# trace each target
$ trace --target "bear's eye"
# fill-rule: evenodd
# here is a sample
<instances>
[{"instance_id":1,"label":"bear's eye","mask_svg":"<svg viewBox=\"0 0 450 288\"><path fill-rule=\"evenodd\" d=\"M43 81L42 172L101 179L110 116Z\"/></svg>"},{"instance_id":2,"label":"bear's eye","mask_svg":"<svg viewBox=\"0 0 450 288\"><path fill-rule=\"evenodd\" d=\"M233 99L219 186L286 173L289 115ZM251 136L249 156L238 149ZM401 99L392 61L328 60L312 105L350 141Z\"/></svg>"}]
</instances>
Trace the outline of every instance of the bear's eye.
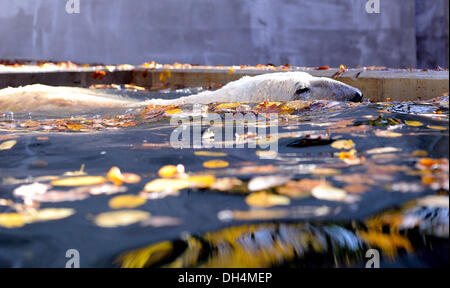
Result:
<instances>
[{"instance_id":1,"label":"bear's eye","mask_svg":"<svg viewBox=\"0 0 450 288\"><path fill-rule=\"evenodd\" d=\"M297 94L295 95L299 95L307 92L311 90L310 89L306 87L298 89L297 89L295 93Z\"/></svg>"}]
</instances>

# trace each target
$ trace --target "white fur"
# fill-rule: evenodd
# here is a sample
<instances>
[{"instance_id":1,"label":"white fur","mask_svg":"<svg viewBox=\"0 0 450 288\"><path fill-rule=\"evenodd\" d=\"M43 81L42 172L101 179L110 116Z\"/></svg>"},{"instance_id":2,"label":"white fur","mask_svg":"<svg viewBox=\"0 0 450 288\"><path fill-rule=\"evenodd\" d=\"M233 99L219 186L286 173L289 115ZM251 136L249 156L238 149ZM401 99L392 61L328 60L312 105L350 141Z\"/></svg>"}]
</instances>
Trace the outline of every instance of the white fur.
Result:
<instances>
[{"instance_id":1,"label":"white fur","mask_svg":"<svg viewBox=\"0 0 450 288\"><path fill-rule=\"evenodd\" d=\"M328 99L342 101L350 100L359 90L340 82L327 78L315 77L303 72L282 72L278 73L269 73L251 77L246 76L236 81L231 82L216 91L206 91L201 93L172 100L160 99L155 99L139 102L110 95L87 89L66 87L53 87L42 85L33 85L16 88L7 88L0 91L0 112L12 111L16 112L45 111L62 109L63 110L83 110L91 108L120 108L137 107L152 104L158 105L207 104L217 102L253 102L303 100ZM307 92L296 94L299 88L308 88Z\"/></svg>"}]
</instances>

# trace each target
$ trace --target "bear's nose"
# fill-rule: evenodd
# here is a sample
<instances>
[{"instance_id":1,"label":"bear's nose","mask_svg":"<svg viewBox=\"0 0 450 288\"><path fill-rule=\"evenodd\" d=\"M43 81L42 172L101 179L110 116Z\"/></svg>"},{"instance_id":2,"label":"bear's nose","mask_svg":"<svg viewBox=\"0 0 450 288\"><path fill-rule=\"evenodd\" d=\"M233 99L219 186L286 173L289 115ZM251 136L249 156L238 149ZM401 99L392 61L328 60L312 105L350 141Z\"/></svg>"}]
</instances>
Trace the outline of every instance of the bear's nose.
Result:
<instances>
[{"instance_id":1,"label":"bear's nose","mask_svg":"<svg viewBox=\"0 0 450 288\"><path fill-rule=\"evenodd\" d=\"M363 96L362 92L358 90L358 91L354 93L352 98L349 100L352 102L361 102L363 97Z\"/></svg>"}]
</instances>

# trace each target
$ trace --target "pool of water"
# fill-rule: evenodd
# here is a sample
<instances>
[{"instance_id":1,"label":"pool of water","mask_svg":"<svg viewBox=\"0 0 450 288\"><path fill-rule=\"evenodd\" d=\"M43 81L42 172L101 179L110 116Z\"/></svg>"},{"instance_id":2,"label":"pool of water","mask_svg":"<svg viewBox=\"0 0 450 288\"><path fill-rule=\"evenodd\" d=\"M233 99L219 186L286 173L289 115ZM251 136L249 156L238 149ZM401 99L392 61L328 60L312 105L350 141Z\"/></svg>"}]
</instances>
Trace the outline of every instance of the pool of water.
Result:
<instances>
[{"instance_id":1,"label":"pool of water","mask_svg":"<svg viewBox=\"0 0 450 288\"><path fill-rule=\"evenodd\" d=\"M213 104L201 107L150 107L132 110L93 110L81 115L39 113L15 115L6 112L0 119L0 267L66 267L66 251L77 249L81 267L364 267L368 260L366 254L369 249L379 250L382 267L431 267L448 265L448 95L433 100L420 102L342 103L327 101L306 102ZM167 92L126 92L126 96L141 98L171 98L188 95L195 91L190 89ZM157 171L167 165L179 165L175 172L170 166L162 176ZM180 141L182 131L191 136L188 141ZM195 138L195 128L200 132L200 139ZM117 166L125 176L112 169Z\"/></svg>"}]
</instances>

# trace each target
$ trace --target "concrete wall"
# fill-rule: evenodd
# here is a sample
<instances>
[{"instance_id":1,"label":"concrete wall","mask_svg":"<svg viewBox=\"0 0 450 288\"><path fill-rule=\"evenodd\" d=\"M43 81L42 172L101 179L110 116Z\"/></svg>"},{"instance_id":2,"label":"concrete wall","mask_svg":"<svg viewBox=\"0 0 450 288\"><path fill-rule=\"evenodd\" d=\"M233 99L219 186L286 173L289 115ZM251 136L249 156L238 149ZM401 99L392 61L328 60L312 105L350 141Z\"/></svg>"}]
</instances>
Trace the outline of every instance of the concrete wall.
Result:
<instances>
[{"instance_id":1,"label":"concrete wall","mask_svg":"<svg viewBox=\"0 0 450 288\"><path fill-rule=\"evenodd\" d=\"M317 66L326 65L335 66L380 65L392 67L404 67L417 66L417 56L428 53L430 47L445 53L428 41L436 39L423 38L420 54L416 49L416 0L381 0L381 14L367 14L365 8L366 0L172 0L157 1L137 0L80 0L81 14L67 14L65 10L66 0L0 0L0 59L28 59L104 63L112 64L117 63L139 64L146 61L154 60L161 63L172 63L176 61L185 63L215 65L220 64L263 64L272 63L278 65L288 63L299 66ZM426 16L423 21L428 23L430 17Z\"/></svg>"}]
</instances>

